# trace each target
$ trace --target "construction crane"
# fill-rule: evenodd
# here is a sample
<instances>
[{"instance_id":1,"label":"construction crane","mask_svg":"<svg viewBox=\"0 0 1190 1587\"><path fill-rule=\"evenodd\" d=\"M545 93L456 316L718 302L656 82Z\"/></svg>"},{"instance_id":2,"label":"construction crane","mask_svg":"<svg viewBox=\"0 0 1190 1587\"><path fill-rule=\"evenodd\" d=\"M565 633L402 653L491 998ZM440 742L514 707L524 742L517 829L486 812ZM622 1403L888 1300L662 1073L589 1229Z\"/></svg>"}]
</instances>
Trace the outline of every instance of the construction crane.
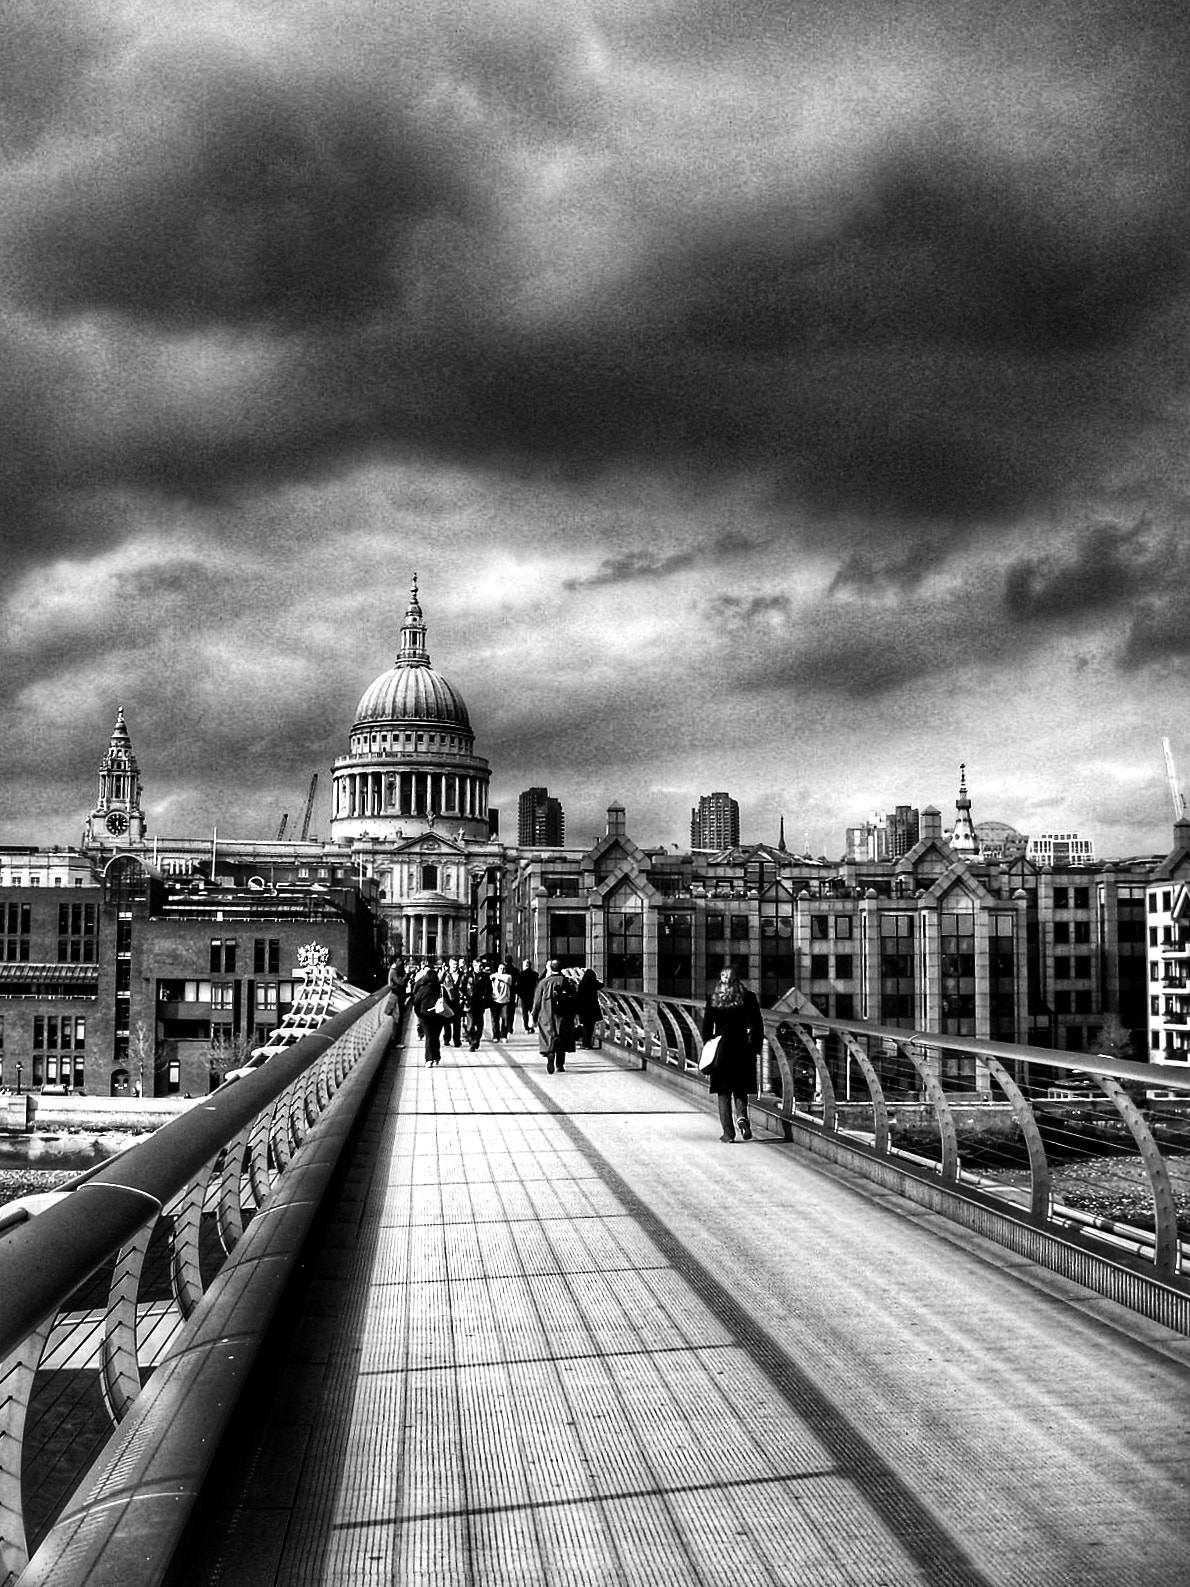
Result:
<instances>
[{"instance_id":1,"label":"construction crane","mask_svg":"<svg viewBox=\"0 0 1190 1587\"><path fill-rule=\"evenodd\" d=\"M281 841L284 837L286 831L288 820L288 811L282 814L276 836L276 841Z\"/></svg>"},{"instance_id":2,"label":"construction crane","mask_svg":"<svg viewBox=\"0 0 1190 1587\"><path fill-rule=\"evenodd\" d=\"M301 831L301 841L306 841L307 839L318 782L318 775L316 771L312 776Z\"/></svg>"},{"instance_id":3,"label":"construction crane","mask_svg":"<svg viewBox=\"0 0 1190 1587\"><path fill-rule=\"evenodd\" d=\"M1182 820L1186 812L1186 800L1180 789L1169 737L1163 737L1162 742L1170 790L1173 804L1175 821Z\"/></svg>"}]
</instances>

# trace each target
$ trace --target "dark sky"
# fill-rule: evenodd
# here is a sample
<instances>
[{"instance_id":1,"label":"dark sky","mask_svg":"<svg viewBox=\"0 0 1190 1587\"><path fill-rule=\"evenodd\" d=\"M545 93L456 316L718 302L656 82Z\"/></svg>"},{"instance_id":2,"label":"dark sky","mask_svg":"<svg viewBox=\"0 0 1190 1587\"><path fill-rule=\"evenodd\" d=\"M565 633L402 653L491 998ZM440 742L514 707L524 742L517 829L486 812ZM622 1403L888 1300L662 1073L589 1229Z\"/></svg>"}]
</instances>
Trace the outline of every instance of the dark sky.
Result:
<instances>
[{"instance_id":1,"label":"dark sky","mask_svg":"<svg viewBox=\"0 0 1190 1587\"><path fill-rule=\"evenodd\" d=\"M1168 733L1190 772L1186 373L1190 272L1190 16L1184 4L989 4L511 3L150 5L13 1L0 13L0 536L3 540L0 841L74 841L119 703L143 768L151 830L268 836L345 747L358 696L393 661L411 573L418 571L433 661L465 695L501 808L541 782L563 800L574 840L595 836L614 797L641 843L684 843L698 794L726 787L741 801L745 839L774 839L783 813L790 845L838 854L844 826L899 801L950 808L966 761L977 817L1092 836L1103 854L1164 849L1171 813L1159 740Z\"/></svg>"}]
</instances>

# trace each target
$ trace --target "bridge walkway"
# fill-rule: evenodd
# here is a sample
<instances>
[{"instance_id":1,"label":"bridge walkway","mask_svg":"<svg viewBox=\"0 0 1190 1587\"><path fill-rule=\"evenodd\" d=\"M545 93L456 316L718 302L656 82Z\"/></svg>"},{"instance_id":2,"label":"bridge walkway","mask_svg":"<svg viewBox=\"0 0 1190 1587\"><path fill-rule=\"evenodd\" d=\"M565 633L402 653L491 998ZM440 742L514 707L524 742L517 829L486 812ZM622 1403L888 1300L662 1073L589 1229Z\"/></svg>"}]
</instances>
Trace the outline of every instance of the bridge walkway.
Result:
<instances>
[{"instance_id":1,"label":"bridge walkway","mask_svg":"<svg viewBox=\"0 0 1190 1587\"><path fill-rule=\"evenodd\" d=\"M446 1049L440 1068L423 1066L417 1044L391 1056L296 1301L271 1352L278 1371L243 1407L219 1484L194 1525L183 1587L380 1583L674 1583L1086 1587L1185 1583L1190 1565L1190 1381L1186 1343L773 1139L724 1146L713 1114L599 1051L575 1053L565 1074L548 1076L531 1035L474 1052Z\"/></svg>"}]
</instances>

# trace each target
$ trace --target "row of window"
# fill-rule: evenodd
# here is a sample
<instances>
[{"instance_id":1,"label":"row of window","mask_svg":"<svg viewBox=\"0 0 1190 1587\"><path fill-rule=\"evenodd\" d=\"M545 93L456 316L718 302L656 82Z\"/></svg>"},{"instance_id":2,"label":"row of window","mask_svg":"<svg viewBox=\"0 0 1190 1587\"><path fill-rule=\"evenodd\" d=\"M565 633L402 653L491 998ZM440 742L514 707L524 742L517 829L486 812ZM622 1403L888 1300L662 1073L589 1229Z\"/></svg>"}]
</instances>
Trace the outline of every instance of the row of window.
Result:
<instances>
[{"instance_id":1,"label":"row of window","mask_svg":"<svg viewBox=\"0 0 1190 1587\"><path fill-rule=\"evenodd\" d=\"M27 886L32 887L41 887L44 881L55 888L68 886L67 878L59 874L55 874L52 879L31 873L27 878L22 874L15 874L7 879L0 879L0 885L18 888ZM75 876L72 885L78 889L88 885L95 885L90 877Z\"/></svg>"},{"instance_id":2,"label":"row of window","mask_svg":"<svg viewBox=\"0 0 1190 1587\"><path fill-rule=\"evenodd\" d=\"M86 1017L67 1015L38 1015L33 1018L32 1051L70 1051L85 1048L86 1036Z\"/></svg>"}]
</instances>

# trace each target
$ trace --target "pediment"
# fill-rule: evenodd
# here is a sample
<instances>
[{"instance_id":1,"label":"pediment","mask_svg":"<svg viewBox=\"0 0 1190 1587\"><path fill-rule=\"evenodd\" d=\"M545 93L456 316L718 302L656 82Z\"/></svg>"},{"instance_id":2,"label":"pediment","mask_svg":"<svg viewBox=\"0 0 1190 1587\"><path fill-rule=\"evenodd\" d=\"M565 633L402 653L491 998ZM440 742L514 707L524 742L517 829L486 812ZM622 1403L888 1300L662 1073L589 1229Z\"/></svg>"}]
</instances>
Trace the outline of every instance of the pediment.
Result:
<instances>
[{"instance_id":1,"label":"pediment","mask_svg":"<svg viewBox=\"0 0 1190 1587\"><path fill-rule=\"evenodd\" d=\"M407 838L397 840L392 846L392 855L397 856L413 856L440 859L466 857L468 852L466 843L444 833L430 832L414 834Z\"/></svg>"}]
</instances>

